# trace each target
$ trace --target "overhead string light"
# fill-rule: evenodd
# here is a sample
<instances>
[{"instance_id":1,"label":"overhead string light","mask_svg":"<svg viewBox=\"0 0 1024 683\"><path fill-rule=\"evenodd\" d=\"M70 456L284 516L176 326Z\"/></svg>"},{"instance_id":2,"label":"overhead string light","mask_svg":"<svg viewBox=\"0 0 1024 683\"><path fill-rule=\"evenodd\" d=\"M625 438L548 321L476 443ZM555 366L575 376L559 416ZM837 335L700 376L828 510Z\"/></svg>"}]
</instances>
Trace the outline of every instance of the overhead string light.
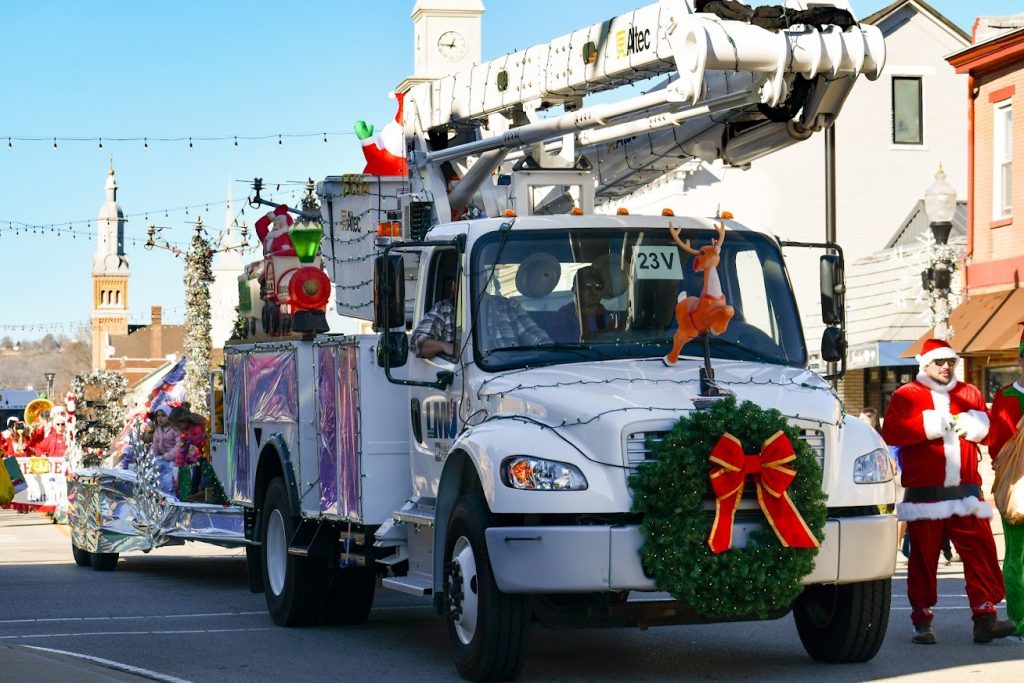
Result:
<instances>
[{"instance_id":1,"label":"overhead string light","mask_svg":"<svg viewBox=\"0 0 1024 683\"><path fill-rule=\"evenodd\" d=\"M96 144L99 149L105 149L105 145L112 143L132 143L143 142L144 149L149 149L151 140L155 143L176 143L187 142L191 150L200 142L231 142L234 147L239 147L239 141L276 141L279 146L283 146L284 139L320 138L327 145L329 136L353 136L355 131L322 131L316 132L274 133L247 135L186 135L170 137L137 136L133 137L87 136L1 136L8 139L8 149L13 149L13 141L26 142L51 142L53 149L58 149L59 143L73 143L80 142Z\"/></svg>"}]
</instances>

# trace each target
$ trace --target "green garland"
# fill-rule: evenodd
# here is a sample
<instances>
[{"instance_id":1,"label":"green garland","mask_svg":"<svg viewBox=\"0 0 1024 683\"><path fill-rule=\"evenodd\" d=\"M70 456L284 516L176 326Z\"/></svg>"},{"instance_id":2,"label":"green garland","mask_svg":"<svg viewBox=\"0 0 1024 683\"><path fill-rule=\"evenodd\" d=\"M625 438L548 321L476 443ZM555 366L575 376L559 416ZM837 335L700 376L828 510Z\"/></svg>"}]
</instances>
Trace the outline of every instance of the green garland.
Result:
<instances>
[{"instance_id":1,"label":"green garland","mask_svg":"<svg viewBox=\"0 0 1024 683\"><path fill-rule=\"evenodd\" d=\"M815 537L822 541L827 513L825 496L820 487L821 471L813 451L777 410L764 410L749 401L738 406L733 396L717 402L710 410L699 410L680 420L672 431L654 448L659 460L643 465L629 481L634 493L633 510L643 514L642 530L646 541L640 552L645 570L655 577L657 585L708 618L740 618L754 615L760 618L789 607L802 590L801 579L812 571L817 548L785 548L767 523L749 535L745 548L733 548L716 556L706 544L714 518L713 495L710 488L708 456L722 434L728 431L742 442L745 454L759 453L761 444L779 430L785 431L797 454L793 465L798 473L787 492Z\"/></svg>"}]
</instances>

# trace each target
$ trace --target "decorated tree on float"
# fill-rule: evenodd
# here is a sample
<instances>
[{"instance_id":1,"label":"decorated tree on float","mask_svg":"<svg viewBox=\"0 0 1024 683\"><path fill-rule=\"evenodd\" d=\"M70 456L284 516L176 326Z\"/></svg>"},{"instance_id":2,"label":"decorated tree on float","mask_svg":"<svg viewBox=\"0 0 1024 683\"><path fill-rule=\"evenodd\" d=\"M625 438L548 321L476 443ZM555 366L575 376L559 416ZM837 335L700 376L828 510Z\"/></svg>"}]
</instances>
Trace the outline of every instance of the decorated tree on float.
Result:
<instances>
[{"instance_id":1,"label":"decorated tree on float","mask_svg":"<svg viewBox=\"0 0 1024 683\"><path fill-rule=\"evenodd\" d=\"M185 370L185 399L191 406L192 411L208 417L207 397L209 393L208 374L210 370L212 349L209 286L214 280L212 270L213 249L205 236L201 220L197 220L194 234L186 256L184 280L185 287L184 354L188 360Z\"/></svg>"},{"instance_id":2,"label":"decorated tree on float","mask_svg":"<svg viewBox=\"0 0 1024 683\"><path fill-rule=\"evenodd\" d=\"M125 399L128 381L124 376L114 371L99 370L86 374L76 376L71 379L69 395L73 395L76 399L75 420L75 439L82 452L82 466L95 466L103 458L125 423L126 413Z\"/></svg>"}]
</instances>

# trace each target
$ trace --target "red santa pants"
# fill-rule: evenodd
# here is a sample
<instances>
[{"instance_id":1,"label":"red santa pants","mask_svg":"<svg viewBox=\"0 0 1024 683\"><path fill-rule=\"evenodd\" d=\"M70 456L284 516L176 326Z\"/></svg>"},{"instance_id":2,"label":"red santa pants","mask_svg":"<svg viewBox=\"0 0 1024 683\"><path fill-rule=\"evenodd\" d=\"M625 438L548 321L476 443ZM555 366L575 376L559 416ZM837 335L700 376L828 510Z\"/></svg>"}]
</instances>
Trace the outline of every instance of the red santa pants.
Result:
<instances>
[{"instance_id":1,"label":"red santa pants","mask_svg":"<svg viewBox=\"0 0 1024 683\"><path fill-rule=\"evenodd\" d=\"M911 618L915 625L932 618L931 607L937 603L937 565L944 534L948 534L953 544L963 561L967 594L974 618L986 614L996 614L995 605L1004 598L1005 590L989 520L971 516L953 516L947 519L909 521L907 530L911 543L907 585L908 597L912 610Z\"/></svg>"}]
</instances>

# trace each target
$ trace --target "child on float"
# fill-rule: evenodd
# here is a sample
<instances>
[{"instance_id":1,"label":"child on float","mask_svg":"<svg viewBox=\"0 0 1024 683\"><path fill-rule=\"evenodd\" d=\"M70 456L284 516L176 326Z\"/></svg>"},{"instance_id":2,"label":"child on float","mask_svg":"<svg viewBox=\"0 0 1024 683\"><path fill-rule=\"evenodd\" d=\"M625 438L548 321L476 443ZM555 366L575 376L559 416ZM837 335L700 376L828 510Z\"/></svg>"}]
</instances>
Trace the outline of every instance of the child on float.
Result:
<instances>
[{"instance_id":1,"label":"child on float","mask_svg":"<svg viewBox=\"0 0 1024 683\"><path fill-rule=\"evenodd\" d=\"M152 424L151 451L158 464L160 489L168 493L173 493L175 489L176 471L175 459L181 433L170 423L171 407L167 405L161 405L150 413L150 419Z\"/></svg>"}]
</instances>

